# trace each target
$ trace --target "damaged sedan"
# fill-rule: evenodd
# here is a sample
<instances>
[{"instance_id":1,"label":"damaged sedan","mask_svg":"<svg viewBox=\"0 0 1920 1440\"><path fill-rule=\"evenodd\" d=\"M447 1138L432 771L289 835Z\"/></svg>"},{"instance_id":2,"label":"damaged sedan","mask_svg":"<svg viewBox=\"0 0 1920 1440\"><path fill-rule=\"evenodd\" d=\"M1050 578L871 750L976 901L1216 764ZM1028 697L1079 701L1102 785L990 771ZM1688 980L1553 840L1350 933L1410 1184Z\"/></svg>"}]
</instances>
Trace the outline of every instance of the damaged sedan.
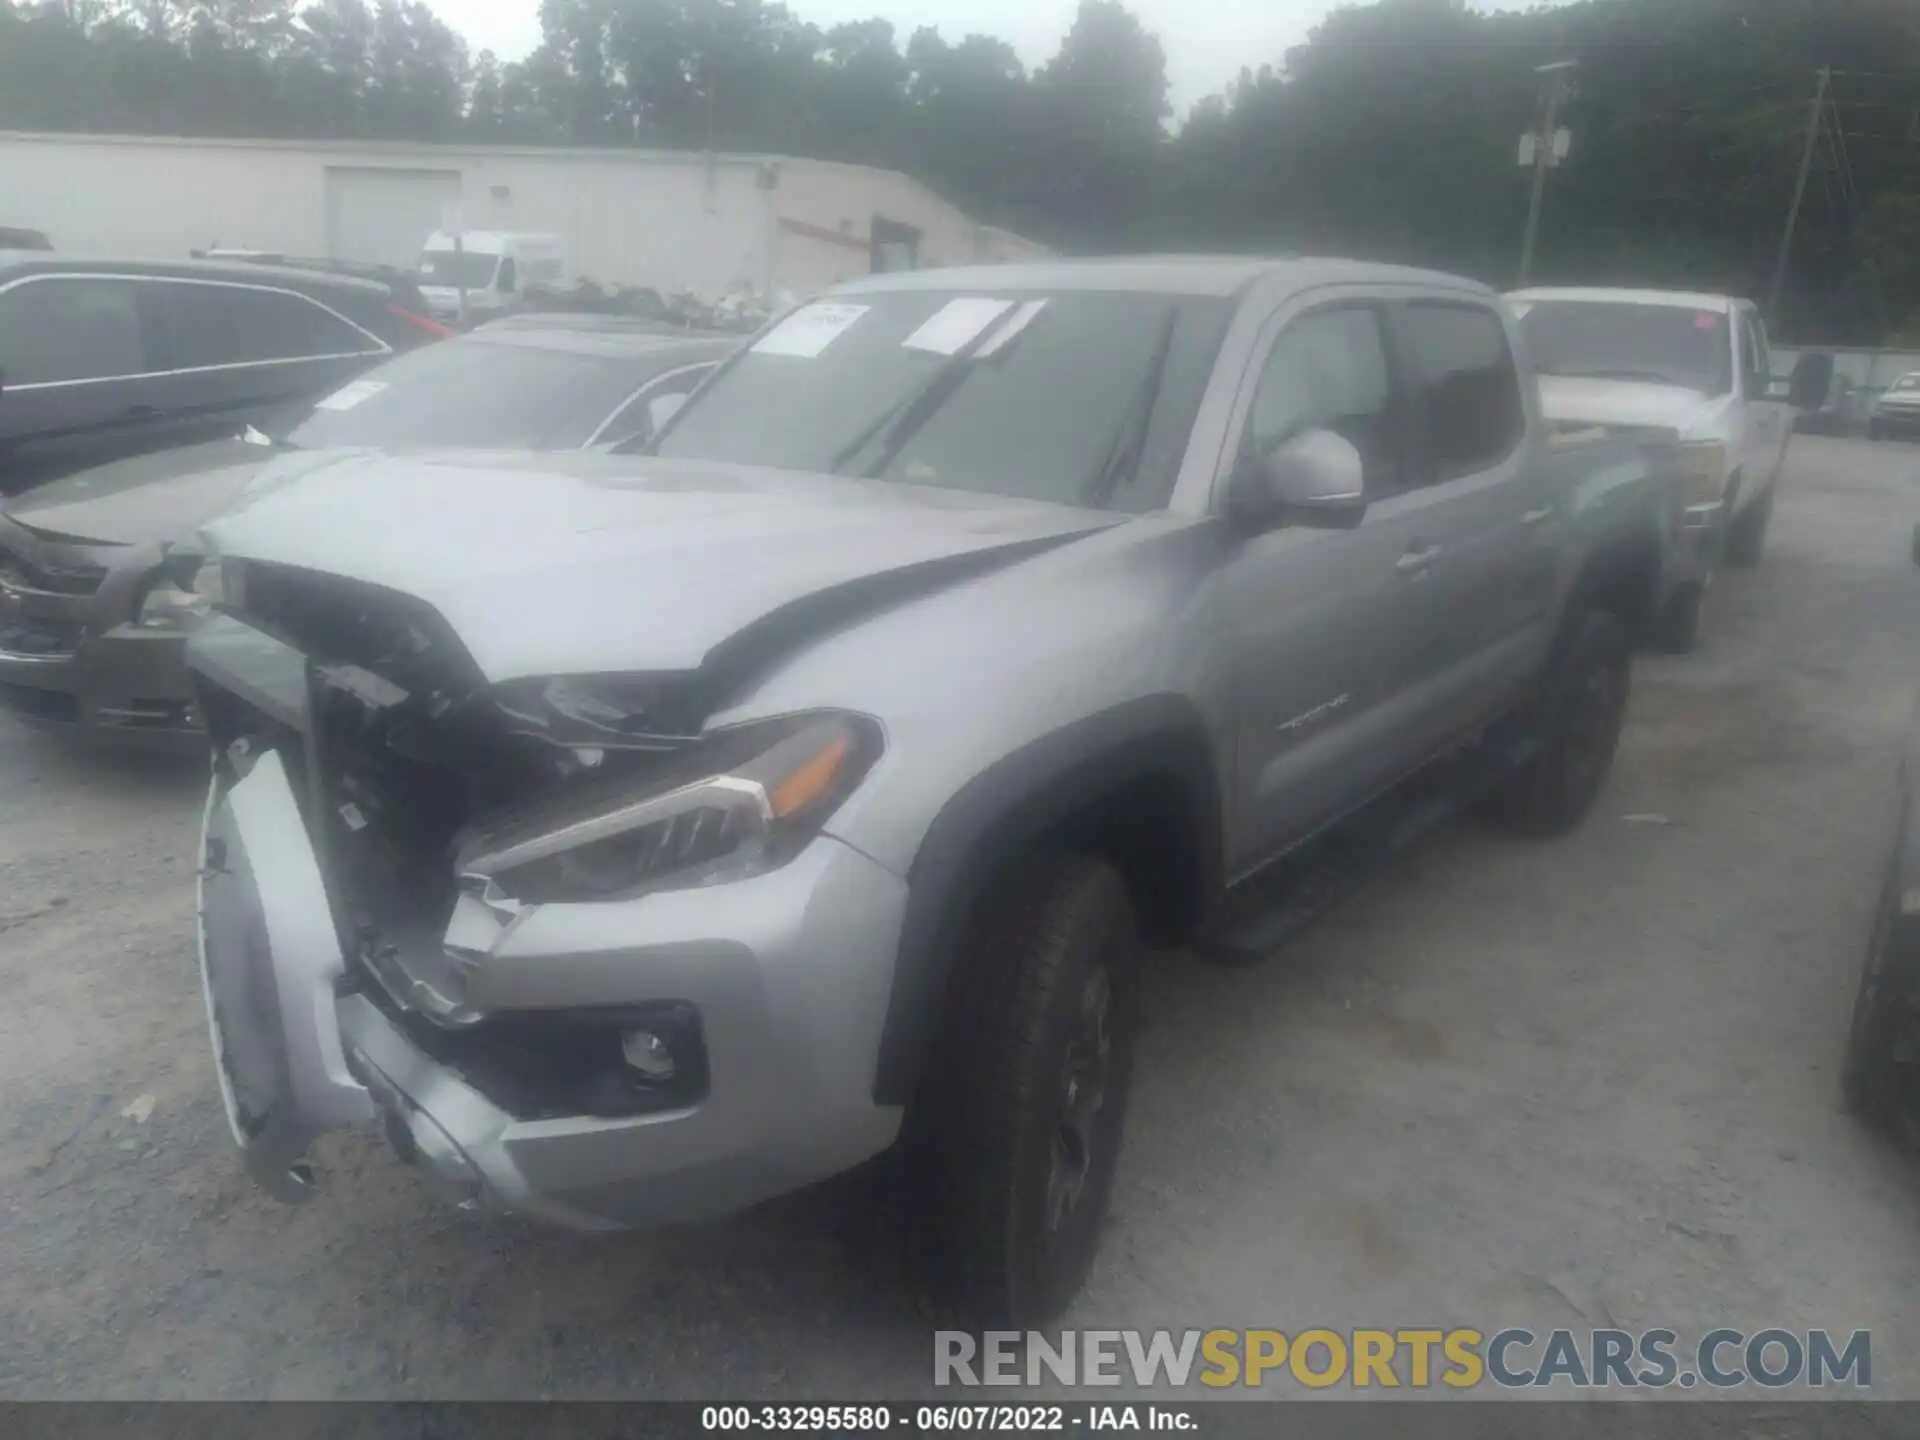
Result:
<instances>
[{"instance_id":1,"label":"damaged sedan","mask_svg":"<svg viewBox=\"0 0 1920 1440\"><path fill-rule=\"evenodd\" d=\"M1671 592L1661 542L1683 504L1669 446L1631 433L1551 434L1504 301L1478 284L1441 275L1336 261L1139 260L872 276L788 313L725 366L649 441L612 454L356 456L250 496L200 535L210 616L187 649L214 750L200 881L201 962L220 1091L250 1173L289 1201L315 1193L309 1146L324 1131L372 1120L449 1202L591 1229L713 1218L896 1150L912 1196L918 1270L940 1307L977 1323L1034 1324L1067 1305L1091 1267L1119 1150L1147 950L1179 947L1238 964L1272 951L1326 889L1319 846L1397 845L1408 826L1378 822L1417 779L1537 834L1577 825L1605 782L1628 693L1629 639Z\"/></svg>"}]
</instances>

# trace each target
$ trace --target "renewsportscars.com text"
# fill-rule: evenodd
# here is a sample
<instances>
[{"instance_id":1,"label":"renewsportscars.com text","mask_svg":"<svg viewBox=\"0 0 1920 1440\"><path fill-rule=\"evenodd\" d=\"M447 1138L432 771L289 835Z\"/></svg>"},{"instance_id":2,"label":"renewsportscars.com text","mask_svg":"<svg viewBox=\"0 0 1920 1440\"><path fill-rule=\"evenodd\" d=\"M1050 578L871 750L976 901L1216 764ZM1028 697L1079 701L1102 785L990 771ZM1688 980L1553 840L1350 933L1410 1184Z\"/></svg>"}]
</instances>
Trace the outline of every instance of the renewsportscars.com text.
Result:
<instances>
[{"instance_id":1,"label":"renewsportscars.com text","mask_svg":"<svg viewBox=\"0 0 1920 1440\"><path fill-rule=\"evenodd\" d=\"M1714 1329L1690 1341L1671 1330L1526 1330L1314 1328L1290 1333L1277 1330L990 1332L935 1332L934 1380L937 1386L1200 1386L1213 1388L1279 1386L1376 1388L1631 1389L1763 1387L1866 1390L1872 1385L1870 1332Z\"/></svg>"}]
</instances>

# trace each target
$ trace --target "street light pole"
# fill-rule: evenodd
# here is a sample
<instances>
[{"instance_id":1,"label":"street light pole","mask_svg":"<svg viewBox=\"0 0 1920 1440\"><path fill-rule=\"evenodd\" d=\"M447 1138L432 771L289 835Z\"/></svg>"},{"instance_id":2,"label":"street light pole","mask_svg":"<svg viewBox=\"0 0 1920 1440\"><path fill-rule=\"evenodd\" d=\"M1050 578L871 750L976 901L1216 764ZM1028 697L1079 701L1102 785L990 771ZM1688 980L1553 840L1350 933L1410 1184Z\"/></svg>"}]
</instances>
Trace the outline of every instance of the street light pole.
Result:
<instances>
[{"instance_id":1,"label":"street light pole","mask_svg":"<svg viewBox=\"0 0 1920 1440\"><path fill-rule=\"evenodd\" d=\"M1533 267L1537 235L1547 171L1555 163L1555 139L1560 108L1573 94L1572 72L1577 62L1564 61L1538 67L1537 72L1545 77L1543 117L1534 138L1533 175L1519 271L1518 283L1522 288L1529 283Z\"/></svg>"}]
</instances>

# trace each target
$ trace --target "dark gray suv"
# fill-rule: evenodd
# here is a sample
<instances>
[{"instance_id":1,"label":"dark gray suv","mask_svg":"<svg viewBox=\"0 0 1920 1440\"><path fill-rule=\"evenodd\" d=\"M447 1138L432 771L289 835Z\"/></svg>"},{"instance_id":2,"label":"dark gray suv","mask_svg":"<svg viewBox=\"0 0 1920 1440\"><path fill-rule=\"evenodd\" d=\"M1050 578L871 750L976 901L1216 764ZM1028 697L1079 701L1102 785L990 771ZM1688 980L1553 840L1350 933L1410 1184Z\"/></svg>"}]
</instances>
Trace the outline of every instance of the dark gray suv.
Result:
<instances>
[{"instance_id":1,"label":"dark gray suv","mask_svg":"<svg viewBox=\"0 0 1920 1440\"><path fill-rule=\"evenodd\" d=\"M62 474L131 455L226 435L293 402L324 394L372 363L447 333L430 319L407 312L385 284L273 265L79 260L51 253L0 251L0 493L14 493Z\"/></svg>"}]
</instances>

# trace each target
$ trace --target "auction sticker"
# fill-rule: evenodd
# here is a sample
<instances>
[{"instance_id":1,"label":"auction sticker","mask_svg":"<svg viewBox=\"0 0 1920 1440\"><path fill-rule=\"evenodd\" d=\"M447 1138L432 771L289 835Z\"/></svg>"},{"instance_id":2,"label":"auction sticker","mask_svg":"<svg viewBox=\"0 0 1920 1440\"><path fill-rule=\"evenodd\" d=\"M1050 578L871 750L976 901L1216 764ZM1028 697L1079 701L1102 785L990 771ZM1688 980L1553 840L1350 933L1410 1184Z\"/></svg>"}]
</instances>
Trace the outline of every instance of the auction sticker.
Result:
<instances>
[{"instance_id":1,"label":"auction sticker","mask_svg":"<svg viewBox=\"0 0 1920 1440\"><path fill-rule=\"evenodd\" d=\"M869 306L855 304L824 302L804 306L790 315L751 346L752 353L803 358L816 358L841 334L851 327L869 310Z\"/></svg>"}]
</instances>

